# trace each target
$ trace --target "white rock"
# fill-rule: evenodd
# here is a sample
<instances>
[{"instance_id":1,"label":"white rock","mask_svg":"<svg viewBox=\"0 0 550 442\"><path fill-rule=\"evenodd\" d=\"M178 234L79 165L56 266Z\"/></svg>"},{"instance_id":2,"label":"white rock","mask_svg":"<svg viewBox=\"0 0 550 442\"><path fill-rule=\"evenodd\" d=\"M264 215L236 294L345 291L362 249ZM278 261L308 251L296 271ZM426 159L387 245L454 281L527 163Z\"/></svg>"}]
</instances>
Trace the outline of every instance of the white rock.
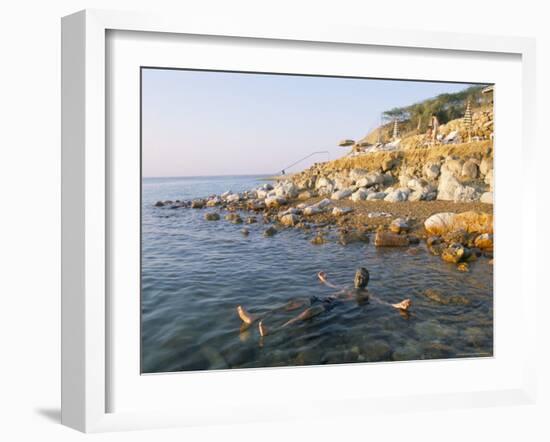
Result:
<instances>
[{"instance_id":1,"label":"white rock","mask_svg":"<svg viewBox=\"0 0 550 442\"><path fill-rule=\"evenodd\" d=\"M265 199L265 203L267 208L276 208L281 206L282 205L286 204L286 200L284 197L276 196L272 196L274 197L269 197Z\"/></svg>"},{"instance_id":2,"label":"white rock","mask_svg":"<svg viewBox=\"0 0 550 442\"><path fill-rule=\"evenodd\" d=\"M316 190L323 188L328 187L332 188L334 184L329 178L325 177L322 177L318 178L315 185L315 189L318 189Z\"/></svg>"},{"instance_id":3,"label":"white rock","mask_svg":"<svg viewBox=\"0 0 550 442\"><path fill-rule=\"evenodd\" d=\"M364 200L366 199L369 193L369 191L363 188L361 188L352 194L350 199L355 202L359 201Z\"/></svg>"},{"instance_id":4,"label":"white rock","mask_svg":"<svg viewBox=\"0 0 550 442\"><path fill-rule=\"evenodd\" d=\"M331 199L336 200L340 200L345 198L351 195L352 191L349 189L343 189L335 192L331 195Z\"/></svg>"},{"instance_id":5,"label":"white rock","mask_svg":"<svg viewBox=\"0 0 550 442\"><path fill-rule=\"evenodd\" d=\"M409 189L401 188L400 188L393 191L387 195L385 196L384 201L393 202L399 202L406 201L408 198L410 191Z\"/></svg>"},{"instance_id":6,"label":"white rock","mask_svg":"<svg viewBox=\"0 0 550 442\"><path fill-rule=\"evenodd\" d=\"M237 202L241 199L241 195L239 194L231 194L227 196L226 199L227 202Z\"/></svg>"},{"instance_id":7,"label":"white rock","mask_svg":"<svg viewBox=\"0 0 550 442\"><path fill-rule=\"evenodd\" d=\"M448 157L446 161L444 163L441 168L441 173L445 172L443 171L451 172L453 175L458 176L460 175L462 171L463 163L461 160L455 159Z\"/></svg>"},{"instance_id":8,"label":"white rock","mask_svg":"<svg viewBox=\"0 0 550 442\"><path fill-rule=\"evenodd\" d=\"M477 201L480 195L474 187L461 185L455 189L453 201L456 202L468 202Z\"/></svg>"},{"instance_id":9,"label":"white rock","mask_svg":"<svg viewBox=\"0 0 550 442\"><path fill-rule=\"evenodd\" d=\"M480 198L480 202L489 204L493 204L493 192L486 192L482 194Z\"/></svg>"},{"instance_id":10,"label":"white rock","mask_svg":"<svg viewBox=\"0 0 550 442\"><path fill-rule=\"evenodd\" d=\"M309 216L321 213L324 211L318 207L314 206L309 206L303 209L303 215L308 216Z\"/></svg>"},{"instance_id":11,"label":"white rock","mask_svg":"<svg viewBox=\"0 0 550 442\"><path fill-rule=\"evenodd\" d=\"M452 173L442 167L441 175L439 181L437 199L442 200L450 201L454 200L455 192L458 188L462 186Z\"/></svg>"},{"instance_id":12,"label":"white rock","mask_svg":"<svg viewBox=\"0 0 550 442\"><path fill-rule=\"evenodd\" d=\"M382 200L386 197L387 193L385 192L376 192L372 193L369 193L366 199L369 200Z\"/></svg>"},{"instance_id":13,"label":"white rock","mask_svg":"<svg viewBox=\"0 0 550 442\"><path fill-rule=\"evenodd\" d=\"M326 208L327 207L333 203L328 199L324 198L326 199L321 200L314 205L320 209Z\"/></svg>"},{"instance_id":14,"label":"white rock","mask_svg":"<svg viewBox=\"0 0 550 442\"><path fill-rule=\"evenodd\" d=\"M440 173L440 165L436 163L429 163L424 166L423 171L424 176L428 179L433 180L437 179Z\"/></svg>"},{"instance_id":15,"label":"white rock","mask_svg":"<svg viewBox=\"0 0 550 442\"><path fill-rule=\"evenodd\" d=\"M333 209L332 214L335 216L342 216L346 214L350 213L354 210L352 208L348 208L344 207L345 208L336 207L334 208Z\"/></svg>"},{"instance_id":16,"label":"white rock","mask_svg":"<svg viewBox=\"0 0 550 442\"><path fill-rule=\"evenodd\" d=\"M257 198L264 199L267 197L268 193L268 191L264 190L259 190L255 193L257 193Z\"/></svg>"},{"instance_id":17,"label":"white rock","mask_svg":"<svg viewBox=\"0 0 550 442\"><path fill-rule=\"evenodd\" d=\"M354 181L357 181L361 179L366 177L369 173L368 170L364 169L351 169L349 173L349 178Z\"/></svg>"}]
</instances>

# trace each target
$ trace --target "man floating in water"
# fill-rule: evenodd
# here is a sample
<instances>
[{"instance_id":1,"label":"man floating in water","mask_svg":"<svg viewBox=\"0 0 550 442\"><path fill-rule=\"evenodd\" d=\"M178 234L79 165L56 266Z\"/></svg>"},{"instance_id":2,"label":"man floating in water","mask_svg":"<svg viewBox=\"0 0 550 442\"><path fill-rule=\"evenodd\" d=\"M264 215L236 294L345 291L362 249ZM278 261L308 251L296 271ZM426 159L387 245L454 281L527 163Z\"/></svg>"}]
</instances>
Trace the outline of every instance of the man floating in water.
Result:
<instances>
[{"instance_id":1,"label":"man floating in water","mask_svg":"<svg viewBox=\"0 0 550 442\"><path fill-rule=\"evenodd\" d=\"M269 316L277 312L284 311L291 311L299 308L306 307L300 314L281 325L278 329L283 328L301 321L305 321L333 308L339 301L350 301L354 300L360 302L372 301L395 308L402 314L406 315L412 304L411 299L406 299L396 304L391 304L379 299L366 289L370 278L369 272L366 268L362 267L356 270L354 281L354 290L338 286L329 282L326 272L319 272L317 276L322 283L334 289L339 290L335 294L322 298L314 296L309 299L301 299L291 300L283 306L272 310L263 315L253 315L249 313L240 305L237 308L237 312L240 318L246 326L250 326L258 321L258 328L261 336L267 336L268 330L264 322Z\"/></svg>"}]
</instances>

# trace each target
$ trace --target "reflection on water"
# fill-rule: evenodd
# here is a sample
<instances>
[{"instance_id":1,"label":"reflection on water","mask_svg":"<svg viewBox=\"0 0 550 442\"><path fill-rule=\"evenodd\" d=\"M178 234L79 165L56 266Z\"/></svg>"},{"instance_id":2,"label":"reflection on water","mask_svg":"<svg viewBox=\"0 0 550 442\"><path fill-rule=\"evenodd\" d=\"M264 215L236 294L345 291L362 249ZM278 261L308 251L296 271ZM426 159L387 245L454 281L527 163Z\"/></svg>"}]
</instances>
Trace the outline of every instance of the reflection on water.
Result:
<instances>
[{"instance_id":1,"label":"reflection on water","mask_svg":"<svg viewBox=\"0 0 550 442\"><path fill-rule=\"evenodd\" d=\"M493 269L485 258L472 263L470 272L464 273L428 253L422 244L415 250L377 249L372 244L356 243L343 246L332 240L321 247L310 244L312 233L298 229L287 229L268 239L262 235L265 225L261 223L247 225L251 235L244 236L239 232L243 227L224 221L204 221L205 210L153 208L155 200L187 199L221 193L227 190L241 191L261 184L260 178L251 177L217 177L210 178L144 179L142 201L142 368L144 373L193 370L424 359L493 355ZM409 297L413 302L413 314L407 319L391 308L375 303L343 302L321 315L260 339L257 327L243 328L234 308L242 303L252 314L280 306L293 298L325 297L335 291L319 283L316 273L325 270L333 282L351 287L355 271L358 266L368 267L371 276L369 289L382 299L394 303ZM459 295L469 302L442 304L423 296L426 289L439 290L444 296ZM285 321L282 314L272 322Z\"/></svg>"}]
</instances>

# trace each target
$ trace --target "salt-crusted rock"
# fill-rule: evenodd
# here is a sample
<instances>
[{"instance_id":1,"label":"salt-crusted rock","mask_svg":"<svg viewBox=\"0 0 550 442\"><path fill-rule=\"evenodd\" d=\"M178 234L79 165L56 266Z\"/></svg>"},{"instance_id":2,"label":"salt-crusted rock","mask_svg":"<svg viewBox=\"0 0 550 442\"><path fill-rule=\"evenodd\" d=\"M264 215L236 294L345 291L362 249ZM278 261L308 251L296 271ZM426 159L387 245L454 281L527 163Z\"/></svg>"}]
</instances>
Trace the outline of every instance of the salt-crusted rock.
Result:
<instances>
[{"instance_id":1,"label":"salt-crusted rock","mask_svg":"<svg viewBox=\"0 0 550 442\"><path fill-rule=\"evenodd\" d=\"M199 200L193 200L191 204L191 208L200 209L204 207L205 205L205 201L201 199L197 199Z\"/></svg>"},{"instance_id":2,"label":"salt-crusted rock","mask_svg":"<svg viewBox=\"0 0 550 442\"><path fill-rule=\"evenodd\" d=\"M454 221L455 213L447 212L439 213L431 216L425 220L424 225L425 228L428 233L434 235L439 235L443 234L452 229Z\"/></svg>"},{"instance_id":3,"label":"salt-crusted rock","mask_svg":"<svg viewBox=\"0 0 550 442\"><path fill-rule=\"evenodd\" d=\"M340 176L335 177L334 182L334 189L341 190L345 189L351 186L352 182L352 180L346 176L338 175Z\"/></svg>"},{"instance_id":4,"label":"salt-crusted rock","mask_svg":"<svg viewBox=\"0 0 550 442\"><path fill-rule=\"evenodd\" d=\"M222 203L222 199L216 196L208 200L206 204L207 207L213 207L221 204Z\"/></svg>"},{"instance_id":5,"label":"salt-crusted rock","mask_svg":"<svg viewBox=\"0 0 550 442\"><path fill-rule=\"evenodd\" d=\"M493 233L493 215L480 212L469 211L458 214L448 212L435 214L430 217L425 221L424 226L429 235L443 235L450 231L463 230L470 233Z\"/></svg>"},{"instance_id":6,"label":"salt-crusted rock","mask_svg":"<svg viewBox=\"0 0 550 442\"><path fill-rule=\"evenodd\" d=\"M486 192L482 194L480 198L480 202L489 204L493 204L493 192Z\"/></svg>"},{"instance_id":7,"label":"salt-crusted rock","mask_svg":"<svg viewBox=\"0 0 550 442\"><path fill-rule=\"evenodd\" d=\"M318 189L324 188L328 188L332 189L334 185L334 183L329 178L325 177L321 177L316 180L315 189L320 190Z\"/></svg>"},{"instance_id":8,"label":"salt-crusted rock","mask_svg":"<svg viewBox=\"0 0 550 442\"><path fill-rule=\"evenodd\" d=\"M292 182L288 181L284 181L277 184L275 188L275 192L276 196L278 196L291 199L296 197L298 194L298 190L296 186Z\"/></svg>"}]
</instances>

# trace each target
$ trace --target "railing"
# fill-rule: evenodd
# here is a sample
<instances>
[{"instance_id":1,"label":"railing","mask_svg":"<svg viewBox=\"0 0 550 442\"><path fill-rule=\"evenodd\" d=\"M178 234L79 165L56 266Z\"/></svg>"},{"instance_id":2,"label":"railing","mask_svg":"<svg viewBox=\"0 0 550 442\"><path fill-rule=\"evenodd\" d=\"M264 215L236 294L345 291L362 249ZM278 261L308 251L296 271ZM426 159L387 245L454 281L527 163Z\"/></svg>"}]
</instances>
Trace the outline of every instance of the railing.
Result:
<instances>
[{"instance_id":1,"label":"railing","mask_svg":"<svg viewBox=\"0 0 550 442\"><path fill-rule=\"evenodd\" d=\"M285 175L287 169L288 169L315 155L322 154L326 154L327 156L327 162L329 159L329 151L316 151L302 158L286 167L282 168L280 172L281 175Z\"/></svg>"}]
</instances>

